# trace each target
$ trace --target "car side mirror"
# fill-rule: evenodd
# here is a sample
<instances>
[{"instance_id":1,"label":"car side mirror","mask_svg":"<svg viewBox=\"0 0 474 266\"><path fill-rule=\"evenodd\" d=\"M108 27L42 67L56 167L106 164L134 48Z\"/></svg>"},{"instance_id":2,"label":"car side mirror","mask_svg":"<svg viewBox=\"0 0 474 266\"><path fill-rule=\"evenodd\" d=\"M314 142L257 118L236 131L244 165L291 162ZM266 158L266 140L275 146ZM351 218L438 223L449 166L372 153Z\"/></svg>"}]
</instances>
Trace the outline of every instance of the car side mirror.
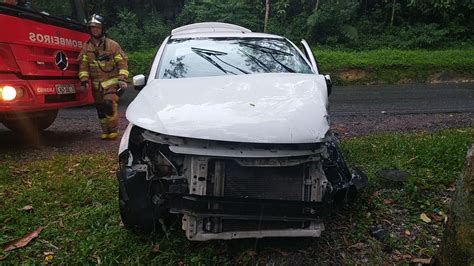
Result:
<instances>
[{"instance_id":1,"label":"car side mirror","mask_svg":"<svg viewBox=\"0 0 474 266\"><path fill-rule=\"evenodd\" d=\"M327 87L327 91L328 97L329 97L332 91L332 85L333 87L332 81L330 75L324 75Z\"/></svg>"},{"instance_id":2,"label":"car side mirror","mask_svg":"<svg viewBox=\"0 0 474 266\"><path fill-rule=\"evenodd\" d=\"M133 85L135 89L136 90L140 91L146 85L147 77L145 75L141 74L140 74L133 77Z\"/></svg>"}]
</instances>

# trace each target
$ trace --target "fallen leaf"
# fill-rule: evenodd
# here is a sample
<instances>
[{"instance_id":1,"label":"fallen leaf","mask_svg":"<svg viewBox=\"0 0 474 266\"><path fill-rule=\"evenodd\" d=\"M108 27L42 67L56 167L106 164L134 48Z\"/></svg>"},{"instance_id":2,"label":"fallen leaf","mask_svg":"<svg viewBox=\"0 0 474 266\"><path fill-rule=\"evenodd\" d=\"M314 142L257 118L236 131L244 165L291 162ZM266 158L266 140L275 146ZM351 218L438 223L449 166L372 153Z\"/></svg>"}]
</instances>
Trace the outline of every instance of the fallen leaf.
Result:
<instances>
[{"instance_id":1,"label":"fallen leaf","mask_svg":"<svg viewBox=\"0 0 474 266\"><path fill-rule=\"evenodd\" d=\"M252 251L248 251L248 253L247 254L252 257L259 255L256 253L258 252Z\"/></svg>"},{"instance_id":2,"label":"fallen leaf","mask_svg":"<svg viewBox=\"0 0 474 266\"><path fill-rule=\"evenodd\" d=\"M424 213L423 212L420 216L420 219L424 221L426 223L430 223L431 221L431 219Z\"/></svg>"},{"instance_id":3,"label":"fallen leaf","mask_svg":"<svg viewBox=\"0 0 474 266\"><path fill-rule=\"evenodd\" d=\"M42 255L46 256L50 255L54 255L54 252L48 251L42 253L44 254Z\"/></svg>"},{"instance_id":4,"label":"fallen leaf","mask_svg":"<svg viewBox=\"0 0 474 266\"><path fill-rule=\"evenodd\" d=\"M23 211L28 211L33 210L33 206L31 205L27 205L22 208L16 210Z\"/></svg>"},{"instance_id":5,"label":"fallen leaf","mask_svg":"<svg viewBox=\"0 0 474 266\"><path fill-rule=\"evenodd\" d=\"M348 247L351 249L362 250L366 248L367 248L367 244L361 242L354 244Z\"/></svg>"},{"instance_id":6,"label":"fallen leaf","mask_svg":"<svg viewBox=\"0 0 474 266\"><path fill-rule=\"evenodd\" d=\"M160 252L160 246L161 245L158 244L154 245L151 251L151 252L156 253Z\"/></svg>"},{"instance_id":7,"label":"fallen leaf","mask_svg":"<svg viewBox=\"0 0 474 266\"><path fill-rule=\"evenodd\" d=\"M62 228L64 228L64 224L62 219L59 219L59 226Z\"/></svg>"},{"instance_id":8,"label":"fallen leaf","mask_svg":"<svg viewBox=\"0 0 474 266\"><path fill-rule=\"evenodd\" d=\"M43 227L38 227L37 229L33 231L26 234L20 238L7 242L2 245L2 249L6 252L19 248L21 248L27 245L34 239L38 237L40 233L43 229Z\"/></svg>"},{"instance_id":9,"label":"fallen leaf","mask_svg":"<svg viewBox=\"0 0 474 266\"><path fill-rule=\"evenodd\" d=\"M389 198L385 199L384 198L383 202L385 205L389 205L393 204L394 200Z\"/></svg>"},{"instance_id":10,"label":"fallen leaf","mask_svg":"<svg viewBox=\"0 0 474 266\"><path fill-rule=\"evenodd\" d=\"M46 240L42 239L38 239L38 241L47 245L53 248L58 250L60 248L54 245L50 242Z\"/></svg>"},{"instance_id":11,"label":"fallen leaf","mask_svg":"<svg viewBox=\"0 0 474 266\"><path fill-rule=\"evenodd\" d=\"M457 189L453 186L449 188L448 187L447 191L452 192L453 192Z\"/></svg>"},{"instance_id":12,"label":"fallen leaf","mask_svg":"<svg viewBox=\"0 0 474 266\"><path fill-rule=\"evenodd\" d=\"M96 259L98 265L102 264L101 263L101 259L100 256L99 256L96 254L95 254L91 256L95 259Z\"/></svg>"},{"instance_id":13,"label":"fallen leaf","mask_svg":"<svg viewBox=\"0 0 474 266\"><path fill-rule=\"evenodd\" d=\"M286 252L280 249L276 248L269 248L272 250L276 252L280 253L281 256L287 257L289 254Z\"/></svg>"},{"instance_id":14,"label":"fallen leaf","mask_svg":"<svg viewBox=\"0 0 474 266\"><path fill-rule=\"evenodd\" d=\"M412 233L408 230L405 230L405 235L410 236L411 234Z\"/></svg>"},{"instance_id":15,"label":"fallen leaf","mask_svg":"<svg viewBox=\"0 0 474 266\"><path fill-rule=\"evenodd\" d=\"M431 258L413 258L411 262L413 263L426 264L431 264Z\"/></svg>"}]
</instances>

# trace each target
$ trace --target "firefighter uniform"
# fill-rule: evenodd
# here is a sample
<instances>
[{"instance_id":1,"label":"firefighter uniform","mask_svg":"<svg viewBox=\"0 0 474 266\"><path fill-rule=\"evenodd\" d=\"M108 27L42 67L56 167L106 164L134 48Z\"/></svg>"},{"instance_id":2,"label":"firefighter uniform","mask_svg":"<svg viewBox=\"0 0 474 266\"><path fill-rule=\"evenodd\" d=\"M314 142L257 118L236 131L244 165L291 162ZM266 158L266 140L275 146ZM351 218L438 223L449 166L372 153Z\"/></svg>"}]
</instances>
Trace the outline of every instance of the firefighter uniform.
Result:
<instances>
[{"instance_id":1,"label":"firefighter uniform","mask_svg":"<svg viewBox=\"0 0 474 266\"><path fill-rule=\"evenodd\" d=\"M128 68L128 59L118 43L103 36L99 43L95 44L90 40L84 45L79 56L79 78L81 82L86 82L90 79L92 82L92 91L96 107L103 133L102 137L107 134L115 134L114 137L116 137L118 128L118 103L119 97L117 93L119 81L127 81L129 73Z\"/></svg>"}]
</instances>

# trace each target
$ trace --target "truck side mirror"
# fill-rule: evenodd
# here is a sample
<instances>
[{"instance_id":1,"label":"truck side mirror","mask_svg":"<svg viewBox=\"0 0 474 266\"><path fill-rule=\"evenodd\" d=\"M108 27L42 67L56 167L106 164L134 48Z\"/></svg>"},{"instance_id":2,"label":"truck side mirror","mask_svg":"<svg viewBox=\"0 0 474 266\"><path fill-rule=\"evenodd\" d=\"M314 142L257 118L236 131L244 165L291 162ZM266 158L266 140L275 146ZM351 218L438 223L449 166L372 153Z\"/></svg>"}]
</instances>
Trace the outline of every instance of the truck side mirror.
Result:
<instances>
[{"instance_id":1,"label":"truck side mirror","mask_svg":"<svg viewBox=\"0 0 474 266\"><path fill-rule=\"evenodd\" d=\"M333 87L332 81L330 75L324 75L327 87L327 91L328 97L329 97L332 91L332 85Z\"/></svg>"},{"instance_id":2,"label":"truck side mirror","mask_svg":"<svg viewBox=\"0 0 474 266\"><path fill-rule=\"evenodd\" d=\"M133 85L135 89L136 90L140 91L146 84L147 77L145 75L141 74L140 74L133 77Z\"/></svg>"}]
</instances>

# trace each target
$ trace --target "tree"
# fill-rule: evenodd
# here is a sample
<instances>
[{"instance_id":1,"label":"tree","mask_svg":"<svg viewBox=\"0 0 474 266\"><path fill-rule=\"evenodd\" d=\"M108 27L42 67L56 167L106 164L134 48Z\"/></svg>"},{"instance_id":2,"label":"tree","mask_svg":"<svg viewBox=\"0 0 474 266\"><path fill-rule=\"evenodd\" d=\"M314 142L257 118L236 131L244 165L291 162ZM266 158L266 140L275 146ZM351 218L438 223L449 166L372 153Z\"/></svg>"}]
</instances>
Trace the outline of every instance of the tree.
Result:
<instances>
[{"instance_id":1,"label":"tree","mask_svg":"<svg viewBox=\"0 0 474 266\"><path fill-rule=\"evenodd\" d=\"M445 265L468 265L474 261L474 155L474 145L472 145L468 153L466 160L465 169L463 174L459 179L456 186L456 190L446 226L440 253L438 257L438 264Z\"/></svg>"},{"instance_id":2,"label":"tree","mask_svg":"<svg viewBox=\"0 0 474 266\"><path fill-rule=\"evenodd\" d=\"M265 9L264 27L264 32L267 32L268 26L269 17L270 11L270 0L266 0Z\"/></svg>"}]
</instances>

